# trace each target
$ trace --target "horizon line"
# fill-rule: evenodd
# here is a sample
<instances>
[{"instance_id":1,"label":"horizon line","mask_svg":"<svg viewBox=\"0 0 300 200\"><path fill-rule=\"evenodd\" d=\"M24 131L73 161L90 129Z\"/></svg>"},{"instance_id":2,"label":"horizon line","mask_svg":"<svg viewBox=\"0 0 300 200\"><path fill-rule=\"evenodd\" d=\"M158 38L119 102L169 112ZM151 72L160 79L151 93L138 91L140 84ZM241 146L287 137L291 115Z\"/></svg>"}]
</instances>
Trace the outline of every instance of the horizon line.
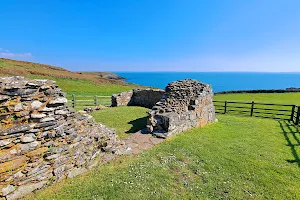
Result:
<instances>
[{"instance_id":1,"label":"horizon line","mask_svg":"<svg viewBox=\"0 0 300 200\"><path fill-rule=\"evenodd\" d=\"M167 73L187 73L300 73L300 71L72 71L75 72L102 72L119 73Z\"/></svg>"}]
</instances>

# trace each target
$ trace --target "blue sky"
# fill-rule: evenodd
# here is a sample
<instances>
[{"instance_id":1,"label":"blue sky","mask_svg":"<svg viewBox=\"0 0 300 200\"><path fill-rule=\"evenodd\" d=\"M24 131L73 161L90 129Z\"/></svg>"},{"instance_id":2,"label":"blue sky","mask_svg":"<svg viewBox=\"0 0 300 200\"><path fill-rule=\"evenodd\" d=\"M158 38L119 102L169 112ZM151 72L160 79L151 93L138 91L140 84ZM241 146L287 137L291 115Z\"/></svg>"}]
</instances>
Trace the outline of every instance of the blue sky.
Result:
<instances>
[{"instance_id":1,"label":"blue sky","mask_svg":"<svg viewBox=\"0 0 300 200\"><path fill-rule=\"evenodd\" d=\"M10 0L1 2L0 11L0 57L44 63L59 66L76 71L242 71L289 72L300 71L300 0L294 0L250 0L148 0L101 0L89 1L53 0L49 1L31 0Z\"/></svg>"}]
</instances>

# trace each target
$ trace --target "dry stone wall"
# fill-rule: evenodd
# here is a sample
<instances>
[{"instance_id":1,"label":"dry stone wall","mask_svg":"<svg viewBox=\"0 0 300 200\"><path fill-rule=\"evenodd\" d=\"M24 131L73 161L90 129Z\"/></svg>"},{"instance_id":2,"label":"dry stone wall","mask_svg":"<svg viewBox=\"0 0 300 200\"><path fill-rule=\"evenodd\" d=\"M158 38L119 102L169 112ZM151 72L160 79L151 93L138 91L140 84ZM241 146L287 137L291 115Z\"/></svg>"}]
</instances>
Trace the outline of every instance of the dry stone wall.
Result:
<instances>
[{"instance_id":1,"label":"dry stone wall","mask_svg":"<svg viewBox=\"0 0 300 200\"><path fill-rule=\"evenodd\" d=\"M213 95L211 86L198 81L189 79L186 79L182 81L178 81L168 84L165 90L166 91L162 99L149 111L149 115L148 119L147 126L148 131L159 137L163 137L164 138L185 131L194 127L201 127L207 124L215 121L215 110L212 99Z\"/></svg>"},{"instance_id":2,"label":"dry stone wall","mask_svg":"<svg viewBox=\"0 0 300 200\"><path fill-rule=\"evenodd\" d=\"M157 102L161 99L164 93L164 90L154 89L135 89L127 92L123 92L119 94L116 94L112 95L112 105L113 107L118 106L140 106L148 108L152 108L155 104Z\"/></svg>"},{"instance_id":3,"label":"dry stone wall","mask_svg":"<svg viewBox=\"0 0 300 200\"><path fill-rule=\"evenodd\" d=\"M131 91L123 92L122 92L118 94L113 94L111 98L111 106L114 107L123 106L127 106L129 105L133 95L133 90L129 90Z\"/></svg>"},{"instance_id":4,"label":"dry stone wall","mask_svg":"<svg viewBox=\"0 0 300 200\"><path fill-rule=\"evenodd\" d=\"M120 154L125 152L125 148L122 143L117 140L115 131L101 124L96 124L90 115L80 115L76 113L72 109L68 107L65 95L54 81L44 80L30 80L23 77L4 77L0 79L0 195L0 199L17 199L35 190L68 177L73 177L84 172L89 168L93 166L107 154L103 152Z\"/></svg>"}]
</instances>

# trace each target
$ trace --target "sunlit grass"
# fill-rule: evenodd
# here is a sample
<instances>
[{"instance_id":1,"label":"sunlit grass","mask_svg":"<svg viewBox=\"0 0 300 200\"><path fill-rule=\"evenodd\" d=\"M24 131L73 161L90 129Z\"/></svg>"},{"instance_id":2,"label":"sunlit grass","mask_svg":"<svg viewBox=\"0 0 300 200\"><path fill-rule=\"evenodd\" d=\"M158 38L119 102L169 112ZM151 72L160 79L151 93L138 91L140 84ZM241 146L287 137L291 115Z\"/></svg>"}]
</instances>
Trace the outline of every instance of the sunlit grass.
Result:
<instances>
[{"instance_id":1,"label":"sunlit grass","mask_svg":"<svg viewBox=\"0 0 300 200\"><path fill-rule=\"evenodd\" d=\"M32 198L37 199L300 199L300 189L299 156L300 152L299 139L299 131L285 122L280 123L274 120L218 115L219 122L200 129L194 129L176 136L144 153L137 157L123 157L113 162L97 168L79 177L56 184L39 192Z\"/></svg>"},{"instance_id":2,"label":"sunlit grass","mask_svg":"<svg viewBox=\"0 0 300 200\"><path fill-rule=\"evenodd\" d=\"M126 137L130 135L130 133L134 133L143 128L145 128L146 124L146 118L147 114L146 113L149 109L141 107L136 107L132 106L128 107L126 106L122 106L124 107L117 107L109 108L98 111L91 113L91 114L95 119L98 122L100 122L107 126L112 127L116 129L117 133L121 139Z\"/></svg>"},{"instance_id":3,"label":"sunlit grass","mask_svg":"<svg viewBox=\"0 0 300 200\"><path fill-rule=\"evenodd\" d=\"M249 93L233 94L218 94L214 96L214 100L241 101L251 102L252 101L263 103L285 104L293 104L300 105L300 92L298 93L261 93L253 94Z\"/></svg>"}]
</instances>

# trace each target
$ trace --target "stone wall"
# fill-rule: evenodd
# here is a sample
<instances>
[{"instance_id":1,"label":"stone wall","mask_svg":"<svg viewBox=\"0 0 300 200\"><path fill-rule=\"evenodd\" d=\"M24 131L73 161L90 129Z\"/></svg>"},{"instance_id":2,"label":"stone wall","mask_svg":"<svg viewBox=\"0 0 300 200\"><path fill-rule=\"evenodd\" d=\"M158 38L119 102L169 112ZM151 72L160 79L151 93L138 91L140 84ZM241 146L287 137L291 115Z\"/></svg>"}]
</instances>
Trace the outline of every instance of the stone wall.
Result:
<instances>
[{"instance_id":1,"label":"stone wall","mask_svg":"<svg viewBox=\"0 0 300 200\"><path fill-rule=\"evenodd\" d=\"M29 80L22 77L4 77L0 79L0 195L0 199L17 199L35 190L68 177L73 177L85 171L89 168L93 166L107 154L105 152L120 154L123 150L122 144L116 139L115 131L101 124L96 124L90 115L80 115L75 113L67 104L67 100L64 93L58 87L54 81L44 80Z\"/></svg>"},{"instance_id":2,"label":"stone wall","mask_svg":"<svg viewBox=\"0 0 300 200\"><path fill-rule=\"evenodd\" d=\"M112 106L140 106L148 108L152 108L155 104L157 102L161 99L164 93L164 90L154 89L135 89L127 92L123 92L119 94L114 94L112 97Z\"/></svg>"},{"instance_id":3,"label":"stone wall","mask_svg":"<svg viewBox=\"0 0 300 200\"><path fill-rule=\"evenodd\" d=\"M133 90L129 90L131 91L123 92L122 92L118 94L113 94L111 98L111 105L112 107L125 106L129 105L130 102L132 98L133 94Z\"/></svg>"},{"instance_id":4,"label":"stone wall","mask_svg":"<svg viewBox=\"0 0 300 200\"><path fill-rule=\"evenodd\" d=\"M163 137L164 138L185 131L194 127L201 127L207 124L215 121L215 110L212 99L213 95L211 86L200 82L195 80L186 79L182 81L178 81L168 84L166 88L166 92L163 98L149 111L149 115L148 119L147 126L148 131L159 137Z\"/></svg>"}]
</instances>

